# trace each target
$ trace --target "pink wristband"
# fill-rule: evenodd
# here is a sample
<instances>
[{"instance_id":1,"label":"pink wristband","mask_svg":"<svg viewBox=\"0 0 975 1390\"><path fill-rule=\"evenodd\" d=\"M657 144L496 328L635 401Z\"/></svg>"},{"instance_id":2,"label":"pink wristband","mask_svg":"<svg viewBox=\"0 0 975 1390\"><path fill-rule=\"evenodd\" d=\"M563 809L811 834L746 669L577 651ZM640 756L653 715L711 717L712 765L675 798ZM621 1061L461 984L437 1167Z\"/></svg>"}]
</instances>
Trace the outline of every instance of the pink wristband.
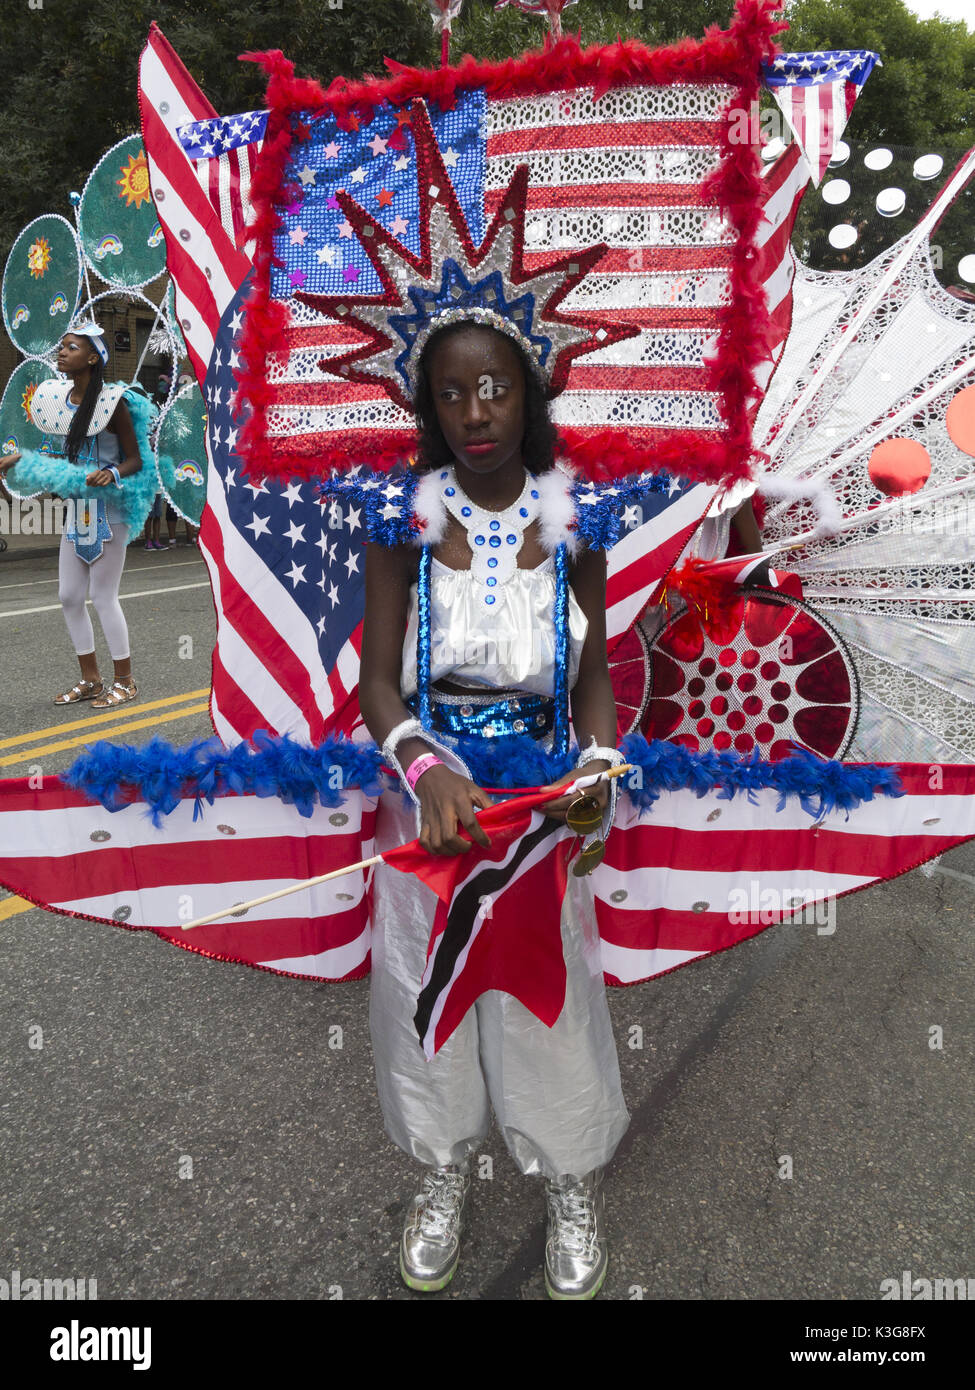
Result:
<instances>
[{"instance_id":1,"label":"pink wristband","mask_svg":"<svg viewBox=\"0 0 975 1390\"><path fill-rule=\"evenodd\" d=\"M416 784L422 774L434 765L444 765L439 757L432 753L419 756L407 769L405 776L411 791L415 789Z\"/></svg>"}]
</instances>

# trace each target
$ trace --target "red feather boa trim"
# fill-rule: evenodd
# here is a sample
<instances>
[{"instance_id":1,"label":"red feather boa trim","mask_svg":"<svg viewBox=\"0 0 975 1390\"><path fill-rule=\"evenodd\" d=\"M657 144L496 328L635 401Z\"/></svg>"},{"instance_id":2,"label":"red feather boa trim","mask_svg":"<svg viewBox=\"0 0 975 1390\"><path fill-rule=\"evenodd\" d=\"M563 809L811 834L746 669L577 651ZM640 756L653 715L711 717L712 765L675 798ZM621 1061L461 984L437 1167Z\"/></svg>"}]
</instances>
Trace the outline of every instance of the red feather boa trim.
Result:
<instances>
[{"instance_id":1,"label":"red feather boa trim","mask_svg":"<svg viewBox=\"0 0 975 1390\"><path fill-rule=\"evenodd\" d=\"M761 61L778 51L773 36L789 26L774 18L779 0L739 0L734 22L727 32L711 27L701 41L687 39L664 49L650 50L634 39L584 50L574 38L565 38L515 60L491 64L467 56L455 67L419 71L385 60L394 77L351 83L339 77L324 89L315 80L295 78L293 64L279 51L243 54L243 59L259 63L268 75L266 136L252 181L254 272L242 338L238 400L251 408L240 434L240 451L249 477L283 480L315 476L358 460L383 469L403 460L415 445L415 434L355 435L356 459L345 449L329 449L268 437L267 416L276 392L268 380L268 364L287 355L288 307L270 295L274 235L283 223L277 210L301 191L284 179L293 143L307 137L307 126L295 118L302 112L333 115L343 130L368 121L381 101L401 107L417 96L451 108L459 91L481 87L494 99L592 85L597 99L614 86L719 81L735 88L728 111L747 109L758 99ZM749 476L752 456L750 412L758 395L755 368L768 357L766 303L758 272L755 234L762 217L759 201L761 181L753 146L732 141L730 116L722 126L720 165L706 187L737 234L731 265L731 302L719 312L718 352L709 362L712 390L718 391L725 433L711 439L702 432L675 432L662 442L641 443L626 431L563 431L567 457L588 476L601 480L642 471L675 473L692 480L729 482Z\"/></svg>"}]
</instances>

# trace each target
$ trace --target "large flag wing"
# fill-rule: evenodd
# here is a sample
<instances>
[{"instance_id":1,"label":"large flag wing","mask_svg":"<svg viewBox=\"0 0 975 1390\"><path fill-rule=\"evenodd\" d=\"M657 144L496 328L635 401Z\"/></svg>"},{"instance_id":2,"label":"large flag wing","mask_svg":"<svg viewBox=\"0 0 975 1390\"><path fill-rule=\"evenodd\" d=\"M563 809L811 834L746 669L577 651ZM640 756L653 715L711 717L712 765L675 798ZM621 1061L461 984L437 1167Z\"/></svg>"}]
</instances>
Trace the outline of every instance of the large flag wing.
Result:
<instances>
[{"instance_id":1,"label":"large flag wing","mask_svg":"<svg viewBox=\"0 0 975 1390\"><path fill-rule=\"evenodd\" d=\"M38 791L24 778L0 782L0 884L49 910L152 932L177 945L217 958L310 978L354 978L368 969L368 915L362 874L351 875L253 910L245 917L186 932L178 924L365 858L373 852L375 802L352 790L336 811L317 807L308 819L274 797L222 796L194 820L195 802L187 798L155 829L141 801L112 814L50 777ZM907 871L975 836L975 766L896 766L906 795L878 798L849 812L833 811L812 830L810 816L792 801L779 811L777 792L763 791L729 800L714 792L699 797L690 791L663 792L649 813L640 817L623 797L604 861L593 874L604 970L610 983L633 984L729 947L786 916L789 903L815 905Z\"/></svg>"},{"instance_id":2,"label":"large flag wing","mask_svg":"<svg viewBox=\"0 0 975 1390\"><path fill-rule=\"evenodd\" d=\"M199 541L213 582L218 628L212 680L212 711L217 732L227 745L249 737L260 727L316 744L334 732L350 732L360 721L357 697L363 604L364 528L356 507L321 506L310 483L246 482L236 446L240 421L233 408L234 372L248 288L245 284L223 318L205 387L210 467L207 508Z\"/></svg>"},{"instance_id":3,"label":"large flag wing","mask_svg":"<svg viewBox=\"0 0 975 1390\"><path fill-rule=\"evenodd\" d=\"M154 202L166 240L167 266L175 286L177 316L199 384L203 385L221 317L249 270L251 264L224 229L217 210L198 179L194 164L184 151L178 136L180 126L212 118L216 113L154 22L140 60L139 79L140 114Z\"/></svg>"},{"instance_id":4,"label":"large flag wing","mask_svg":"<svg viewBox=\"0 0 975 1390\"><path fill-rule=\"evenodd\" d=\"M910 870L975 835L975 767L897 765L905 796L879 798L849 813L833 812L811 829L810 817L793 801L778 811L776 793L765 791L729 802L712 792L698 799L689 792L666 793L643 818L623 799L604 859L593 875L604 972L609 984L633 984L728 948L797 913L807 930L827 934L831 928L829 901Z\"/></svg>"},{"instance_id":5,"label":"large flag wing","mask_svg":"<svg viewBox=\"0 0 975 1390\"><path fill-rule=\"evenodd\" d=\"M239 247L246 236L250 179L267 118L260 112L219 119L157 26L153 25L140 64L140 104L153 194L166 238L168 267L175 286L177 316L208 407L208 498L201 525L200 546L211 576L217 619L217 644L213 659L211 713L218 735L230 745L263 728L316 742L331 728L345 728L358 712L349 696L357 684L356 618L338 634L339 622L360 611L361 557L354 530L349 528L350 545L338 548L336 528L323 540L323 515L308 486L285 488L243 483L231 402L236 384L233 376L250 260ZM326 616L338 610L336 621L326 625Z\"/></svg>"},{"instance_id":6,"label":"large flag wing","mask_svg":"<svg viewBox=\"0 0 975 1390\"><path fill-rule=\"evenodd\" d=\"M112 814L52 777L38 790L22 778L0 781L0 881L15 892L54 911L137 930L146 929L175 945L215 958L308 978L347 979L365 975L370 965L368 908L362 874L351 875L261 906L244 916L185 932L180 924L360 860L372 853L376 802L355 790L335 811L316 806L308 819L278 799L248 795L221 797L200 812L192 799L184 799L156 830L142 802Z\"/></svg>"}]
</instances>

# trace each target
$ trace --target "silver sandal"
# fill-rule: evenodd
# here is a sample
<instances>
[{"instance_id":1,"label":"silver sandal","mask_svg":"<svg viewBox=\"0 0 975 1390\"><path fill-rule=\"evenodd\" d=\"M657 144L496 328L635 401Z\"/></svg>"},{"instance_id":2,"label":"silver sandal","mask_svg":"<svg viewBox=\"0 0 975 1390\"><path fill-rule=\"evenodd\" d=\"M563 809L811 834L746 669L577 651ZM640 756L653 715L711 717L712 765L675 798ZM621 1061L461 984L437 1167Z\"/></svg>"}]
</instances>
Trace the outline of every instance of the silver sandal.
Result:
<instances>
[{"instance_id":1,"label":"silver sandal","mask_svg":"<svg viewBox=\"0 0 975 1390\"><path fill-rule=\"evenodd\" d=\"M54 699L53 704L59 706L85 701L92 700L104 693L104 683L100 680L96 682L87 680L82 680L68 691Z\"/></svg>"},{"instance_id":2,"label":"silver sandal","mask_svg":"<svg viewBox=\"0 0 975 1390\"><path fill-rule=\"evenodd\" d=\"M93 709L101 710L113 708L137 698L138 691L132 679L128 681L115 680L111 686L93 703Z\"/></svg>"}]
</instances>

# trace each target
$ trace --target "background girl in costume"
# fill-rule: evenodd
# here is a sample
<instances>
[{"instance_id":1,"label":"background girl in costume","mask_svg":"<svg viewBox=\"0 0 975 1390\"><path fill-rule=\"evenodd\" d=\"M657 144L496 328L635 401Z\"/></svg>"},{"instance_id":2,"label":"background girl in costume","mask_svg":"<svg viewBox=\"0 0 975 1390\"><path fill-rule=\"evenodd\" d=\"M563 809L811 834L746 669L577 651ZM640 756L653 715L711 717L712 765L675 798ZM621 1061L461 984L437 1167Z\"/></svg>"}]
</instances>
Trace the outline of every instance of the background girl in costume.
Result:
<instances>
[{"instance_id":1,"label":"background girl in costume","mask_svg":"<svg viewBox=\"0 0 975 1390\"><path fill-rule=\"evenodd\" d=\"M551 514L570 481L554 464L555 433L548 418L543 387L517 339L463 320L432 334L419 361L416 406L422 437L418 510L426 509L429 559L410 544L368 546L360 703L367 727L403 775L418 810L421 842L434 855L453 855L470 849L457 828L487 844L475 814L491 801L456 751L471 757L471 739L451 737L450 728L506 735L551 742L559 662L567 664L574 732L581 744L594 744L585 770L601 770L615 761L616 712L605 654L605 554L581 549L571 567L565 630L558 630L553 541L564 546L572 511L564 512L562 532ZM434 896L419 880L379 865L374 883L371 1021L379 1094L389 1135L429 1168L409 1213L401 1247L401 1272L411 1288L444 1288L456 1265L469 1159L487 1133L492 1105L509 1151L522 1172L546 1176L550 1219L545 1278L552 1297L591 1298L602 1283L606 1266L598 1182L628 1124L598 954L598 936L589 881L570 875L562 910L562 942L567 974L566 1002L555 1026L549 1029L511 995L495 990L481 996L452 1037L429 1063L418 1046L413 1019L434 913ZM416 823L409 804L399 791L383 796L376 835L379 849L413 838ZM432 732L413 718L422 689L422 567L429 564ZM564 822L571 797L562 797L548 807L551 817ZM438 493L445 504L432 520Z\"/></svg>"},{"instance_id":2,"label":"background girl in costume","mask_svg":"<svg viewBox=\"0 0 975 1390\"><path fill-rule=\"evenodd\" d=\"M109 356L99 326L86 322L64 336L58 350L57 367L71 385L58 378L42 384L31 403L32 419L47 435L52 453L28 451L4 457L0 467L12 494L23 497L50 491L67 499L66 527L62 534L59 558L59 598L80 668L80 681L53 700L56 705L92 700L94 709L109 709L136 698L137 689L132 676L128 629L118 596L129 536L141 526L157 482L148 442L148 428L155 412L148 399L120 384L105 386L103 372ZM92 626L85 604L89 595L98 614L114 664L114 682L106 689L99 673Z\"/></svg>"}]
</instances>

